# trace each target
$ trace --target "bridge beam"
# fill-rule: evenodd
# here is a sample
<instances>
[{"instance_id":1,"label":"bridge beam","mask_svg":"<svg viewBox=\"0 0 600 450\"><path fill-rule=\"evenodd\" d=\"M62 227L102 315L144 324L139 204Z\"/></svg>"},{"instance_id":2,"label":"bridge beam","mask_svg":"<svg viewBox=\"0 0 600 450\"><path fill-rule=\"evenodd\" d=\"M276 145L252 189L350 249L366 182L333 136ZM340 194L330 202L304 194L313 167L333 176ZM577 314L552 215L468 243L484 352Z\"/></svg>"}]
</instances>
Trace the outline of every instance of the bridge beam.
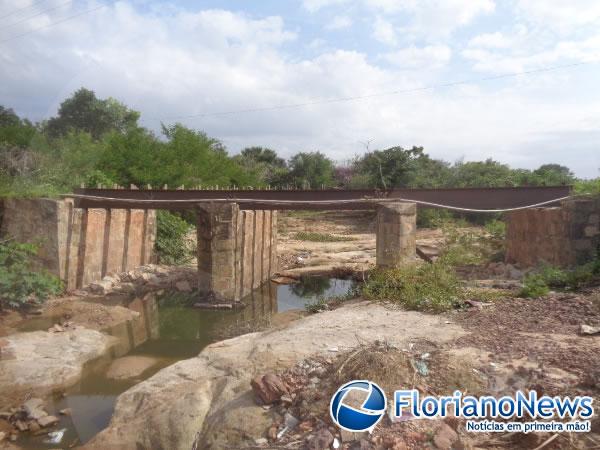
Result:
<instances>
[{"instance_id":1,"label":"bridge beam","mask_svg":"<svg viewBox=\"0 0 600 450\"><path fill-rule=\"evenodd\" d=\"M415 259L416 245L416 203L396 202L398 203L384 203L378 204L377 211L376 240L376 263L377 267L386 268L396 267Z\"/></svg>"}]
</instances>

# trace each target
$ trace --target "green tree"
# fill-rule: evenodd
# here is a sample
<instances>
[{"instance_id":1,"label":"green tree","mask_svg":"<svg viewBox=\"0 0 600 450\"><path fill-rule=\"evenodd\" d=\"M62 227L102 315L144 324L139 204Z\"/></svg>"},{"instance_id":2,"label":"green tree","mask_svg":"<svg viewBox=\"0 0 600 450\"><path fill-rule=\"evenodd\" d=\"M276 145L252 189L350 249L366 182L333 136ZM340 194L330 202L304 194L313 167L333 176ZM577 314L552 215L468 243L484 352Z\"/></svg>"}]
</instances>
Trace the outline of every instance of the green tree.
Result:
<instances>
[{"instance_id":1,"label":"green tree","mask_svg":"<svg viewBox=\"0 0 600 450\"><path fill-rule=\"evenodd\" d=\"M423 147L413 147L410 149L403 149L400 145L383 150L377 150L367 153L356 161L356 166L357 172L366 175L369 186L383 189L408 186L413 180L418 159L424 156Z\"/></svg>"},{"instance_id":2,"label":"green tree","mask_svg":"<svg viewBox=\"0 0 600 450\"><path fill-rule=\"evenodd\" d=\"M307 188L318 188L322 186L329 187L333 185L334 177L334 166L333 161L320 152L300 152L293 156L289 161L289 165L290 169L289 178L292 183L300 187Z\"/></svg>"},{"instance_id":3,"label":"green tree","mask_svg":"<svg viewBox=\"0 0 600 450\"><path fill-rule=\"evenodd\" d=\"M137 127L137 122L140 116L139 112L131 110L123 104L112 98L104 99L98 99L93 91L81 87L72 96L61 103L57 116L48 120L46 124L46 130L50 137L62 136L73 130L80 130L90 133L94 139L98 139L106 133L113 131L124 133L133 128Z\"/></svg>"},{"instance_id":4,"label":"green tree","mask_svg":"<svg viewBox=\"0 0 600 450\"><path fill-rule=\"evenodd\" d=\"M576 180L574 175L568 167L557 164L545 164L533 171L533 174L540 178L540 184L545 185L564 185L573 184Z\"/></svg>"},{"instance_id":5,"label":"green tree","mask_svg":"<svg viewBox=\"0 0 600 450\"><path fill-rule=\"evenodd\" d=\"M286 162L283 158L279 157L275 151L267 148L254 146L243 149L240 154L235 156L234 160L248 171L254 173L257 179L263 184L273 185L283 183L288 174L288 170Z\"/></svg>"},{"instance_id":6,"label":"green tree","mask_svg":"<svg viewBox=\"0 0 600 450\"><path fill-rule=\"evenodd\" d=\"M490 158L484 161L468 162L460 162L455 164L452 168L452 178L450 186L455 187L496 187L515 186L519 184L518 179L515 174L508 165L495 161Z\"/></svg>"},{"instance_id":7,"label":"green tree","mask_svg":"<svg viewBox=\"0 0 600 450\"><path fill-rule=\"evenodd\" d=\"M36 128L28 119L22 119L11 109L0 105L0 152L4 148L16 147L23 148L27 147L33 137L37 132Z\"/></svg>"}]
</instances>

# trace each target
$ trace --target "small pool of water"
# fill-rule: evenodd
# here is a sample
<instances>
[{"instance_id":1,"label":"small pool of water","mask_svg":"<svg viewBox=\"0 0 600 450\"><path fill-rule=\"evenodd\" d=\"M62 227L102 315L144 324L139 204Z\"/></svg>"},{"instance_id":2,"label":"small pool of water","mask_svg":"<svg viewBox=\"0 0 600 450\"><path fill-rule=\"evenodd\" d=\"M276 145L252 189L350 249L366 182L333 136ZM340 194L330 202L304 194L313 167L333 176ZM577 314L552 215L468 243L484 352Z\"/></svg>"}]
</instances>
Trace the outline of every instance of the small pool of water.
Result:
<instances>
[{"instance_id":1,"label":"small pool of water","mask_svg":"<svg viewBox=\"0 0 600 450\"><path fill-rule=\"evenodd\" d=\"M124 305L140 313L138 318L103 331L118 338L119 343L114 348L112 354L90 363L84 369L84 375L78 384L70 388L62 395L56 395L48 406L48 412L60 418L60 423L54 430L66 429L63 439L57 445L45 442L49 437L45 434L34 436L24 432L18 442L22 447L31 449L62 448L87 442L96 434L107 426L110 421L118 395L163 368L177 361L194 357L210 343L270 327L278 313L304 308L305 304L316 301L320 298L344 295L357 284L351 280L323 277L305 277L298 284L289 285L265 284L243 300L245 307L232 310L202 310L188 307L189 298L179 293L168 292L159 297L152 295L128 300ZM116 380L106 376L112 363L124 356L142 356L152 358L153 364L137 376L127 379ZM42 317L31 319L21 325L20 331L46 330L60 321L60 317ZM59 411L68 408L73 412L70 416L59 415Z\"/></svg>"},{"instance_id":2,"label":"small pool of water","mask_svg":"<svg viewBox=\"0 0 600 450\"><path fill-rule=\"evenodd\" d=\"M277 291L277 296L278 312L282 312L295 309L303 309L307 303L311 303L320 299L346 295L350 291L354 289L356 285L355 281L350 279L346 279L323 277L306 277L301 279L299 283L295 284L278 286Z\"/></svg>"}]
</instances>

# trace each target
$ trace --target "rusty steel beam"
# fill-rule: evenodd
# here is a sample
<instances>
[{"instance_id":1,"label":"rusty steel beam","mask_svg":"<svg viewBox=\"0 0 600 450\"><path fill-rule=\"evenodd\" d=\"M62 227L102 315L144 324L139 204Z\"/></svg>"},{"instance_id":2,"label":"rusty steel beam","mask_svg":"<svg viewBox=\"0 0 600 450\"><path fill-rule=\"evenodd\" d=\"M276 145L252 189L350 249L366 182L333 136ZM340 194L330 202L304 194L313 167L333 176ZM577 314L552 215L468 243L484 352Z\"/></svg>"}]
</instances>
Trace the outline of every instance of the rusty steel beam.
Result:
<instances>
[{"instance_id":1,"label":"rusty steel beam","mask_svg":"<svg viewBox=\"0 0 600 450\"><path fill-rule=\"evenodd\" d=\"M76 200L76 206L84 208L119 208L180 210L194 208L193 204L218 199L243 199L248 200L243 207L249 209L373 209L371 202L360 202L366 199L401 199L409 201L421 201L462 208L485 209L500 209L526 206L568 196L571 190L570 186L554 186L550 187L467 188L421 189L394 189L385 191L375 190L339 190L335 189L321 190L149 190L99 189L89 188L76 190L75 194L96 197L99 199L80 198ZM277 205L261 203L262 200L304 202L295 204ZM332 202L356 200L350 203L310 204L315 201L328 201ZM250 200L257 200L253 204ZM146 202L154 200L158 202Z\"/></svg>"}]
</instances>

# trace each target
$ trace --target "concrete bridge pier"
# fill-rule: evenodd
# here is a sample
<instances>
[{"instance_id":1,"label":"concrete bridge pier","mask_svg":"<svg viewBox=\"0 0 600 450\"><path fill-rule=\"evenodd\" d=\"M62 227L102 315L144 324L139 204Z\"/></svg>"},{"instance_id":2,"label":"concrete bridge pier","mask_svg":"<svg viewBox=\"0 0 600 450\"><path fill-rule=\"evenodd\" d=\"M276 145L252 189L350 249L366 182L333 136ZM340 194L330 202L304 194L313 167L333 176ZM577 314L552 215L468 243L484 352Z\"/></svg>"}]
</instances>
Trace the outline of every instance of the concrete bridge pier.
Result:
<instances>
[{"instance_id":1,"label":"concrete bridge pier","mask_svg":"<svg viewBox=\"0 0 600 450\"><path fill-rule=\"evenodd\" d=\"M392 203L381 203L377 205L376 244L376 267L387 268L397 267L405 263L415 259L416 251L416 203L396 202Z\"/></svg>"},{"instance_id":2,"label":"concrete bridge pier","mask_svg":"<svg viewBox=\"0 0 600 450\"><path fill-rule=\"evenodd\" d=\"M200 294L218 301L238 301L270 279L276 268L277 212L268 210L241 210L237 203L207 203L196 204L197 215L198 269L198 288Z\"/></svg>"}]
</instances>

